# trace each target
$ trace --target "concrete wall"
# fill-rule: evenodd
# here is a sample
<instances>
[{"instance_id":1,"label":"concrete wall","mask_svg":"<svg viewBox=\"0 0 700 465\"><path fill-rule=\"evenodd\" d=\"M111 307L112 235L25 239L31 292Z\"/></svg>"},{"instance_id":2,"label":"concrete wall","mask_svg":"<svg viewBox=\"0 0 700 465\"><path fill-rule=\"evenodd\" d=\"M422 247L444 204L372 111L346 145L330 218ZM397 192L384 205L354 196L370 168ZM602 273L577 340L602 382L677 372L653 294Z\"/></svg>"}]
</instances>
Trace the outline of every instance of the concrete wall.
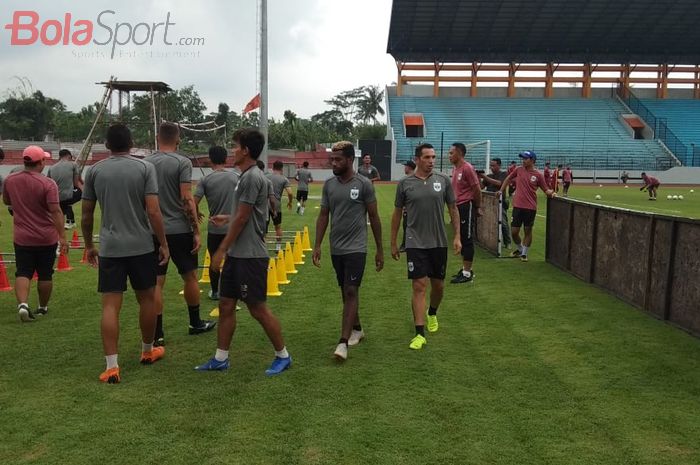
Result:
<instances>
[{"instance_id":1,"label":"concrete wall","mask_svg":"<svg viewBox=\"0 0 700 465\"><path fill-rule=\"evenodd\" d=\"M548 200L546 248L546 261L571 273L575 276L610 292L614 295L660 319L666 320L700 337L700 288L697 284L700 271L700 220L676 218L584 203L567 199L556 198Z\"/></svg>"}]
</instances>

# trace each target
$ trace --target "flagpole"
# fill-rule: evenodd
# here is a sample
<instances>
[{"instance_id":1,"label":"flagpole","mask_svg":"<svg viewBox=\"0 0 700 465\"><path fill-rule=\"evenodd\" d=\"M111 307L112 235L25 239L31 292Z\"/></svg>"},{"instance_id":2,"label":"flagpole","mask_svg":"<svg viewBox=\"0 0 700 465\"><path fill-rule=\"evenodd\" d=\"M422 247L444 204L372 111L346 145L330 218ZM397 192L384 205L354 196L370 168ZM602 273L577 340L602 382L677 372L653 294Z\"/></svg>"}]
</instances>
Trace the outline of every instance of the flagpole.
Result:
<instances>
[{"instance_id":1,"label":"flagpole","mask_svg":"<svg viewBox=\"0 0 700 465\"><path fill-rule=\"evenodd\" d=\"M261 0L261 19L260 42L260 92L261 96L260 103L260 130L264 136L266 143L260 158L267 166L268 159L268 94L268 77L267 44L267 0Z\"/></svg>"}]
</instances>

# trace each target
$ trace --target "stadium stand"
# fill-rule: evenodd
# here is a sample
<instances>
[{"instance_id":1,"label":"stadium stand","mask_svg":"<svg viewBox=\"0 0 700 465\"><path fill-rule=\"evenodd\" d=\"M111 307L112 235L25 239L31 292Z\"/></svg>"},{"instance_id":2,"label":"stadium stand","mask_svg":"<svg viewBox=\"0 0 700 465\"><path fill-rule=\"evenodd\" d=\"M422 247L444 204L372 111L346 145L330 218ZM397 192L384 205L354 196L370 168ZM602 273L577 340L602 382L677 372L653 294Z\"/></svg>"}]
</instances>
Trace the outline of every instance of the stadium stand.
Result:
<instances>
[{"instance_id":1,"label":"stadium stand","mask_svg":"<svg viewBox=\"0 0 700 465\"><path fill-rule=\"evenodd\" d=\"M618 117L629 112L617 99L527 98L520 99L504 98L446 98L395 96L389 95L389 113L397 150L397 160L405 160L411 157L413 147L420 142L428 142L439 148L444 131L444 153L451 143L457 141L468 143L491 139L491 156L499 156L505 160L513 159L517 153L524 150L535 150L541 159L554 163L571 164L574 169L666 169L675 164L669 153L656 140L634 140ZM425 122L423 138L405 137L404 114L422 114ZM483 170L483 159L474 159L475 165Z\"/></svg>"}]
</instances>

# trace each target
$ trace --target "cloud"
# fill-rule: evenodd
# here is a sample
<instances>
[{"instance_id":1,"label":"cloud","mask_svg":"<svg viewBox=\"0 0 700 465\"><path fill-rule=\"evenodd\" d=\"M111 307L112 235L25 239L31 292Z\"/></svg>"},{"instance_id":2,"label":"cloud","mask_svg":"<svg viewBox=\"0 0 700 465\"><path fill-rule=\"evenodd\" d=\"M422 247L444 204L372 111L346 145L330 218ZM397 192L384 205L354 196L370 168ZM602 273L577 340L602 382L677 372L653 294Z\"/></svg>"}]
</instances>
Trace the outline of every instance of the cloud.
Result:
<instances>
[{"instance_id":1,"label":"cloud","mask_svg":"<svg viewBox=\"0 0 700 465\"><path fill-rule=\"evenodd\" d=\"M109 59L110 48L91 45L82 46L9 46L9 31L0 27L0 90L16 86L13 76L24 76L46 94L63 101L73 111L99 99L103 91L93 83L106 80L112 75L125 80L163 80L175 88L193 84L210 111L215 111L219 102L227 102L233 110L240 111L257 90L256 23L257 15L255 3L248 0L194 2L187 0L157 0L149 2L127 0L117 3L106 1L29 1L8 0L0 15L1 26L11 22L15 10L36 10L42 21L53 19L62 20L64 13L70 12L74 19L82 18L94 21L99 13L108 9L116 12L105 16L111 26L117 22L136 24L142 22L151 24L164 21L167 13L171 13L170 41L182 38L203 38L205 44L198 46L163 45L157 37L153 47L129 45L116 48L114 59ZM269 84L270 115L279 118L285 109L292 109L302 117L326 110L323 100L343 90L367 84L385 85L395 79L394 61L385 53L391 5L391 0L357 0L353 3L315 0L270 0L268 4ZM99 30L103 38L107 31Z\"/></svg>"}]
</instances>

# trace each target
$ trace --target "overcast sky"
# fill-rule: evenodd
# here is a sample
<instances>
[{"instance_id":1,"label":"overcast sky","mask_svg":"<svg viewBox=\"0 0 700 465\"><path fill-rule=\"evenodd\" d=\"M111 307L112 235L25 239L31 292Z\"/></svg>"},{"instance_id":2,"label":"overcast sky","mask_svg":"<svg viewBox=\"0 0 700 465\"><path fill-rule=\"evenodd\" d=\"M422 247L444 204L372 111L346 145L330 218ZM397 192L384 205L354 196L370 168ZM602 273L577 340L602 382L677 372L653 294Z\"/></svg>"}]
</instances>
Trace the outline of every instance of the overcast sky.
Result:
<instances>
[{"instance_id":1,"label":"overcast sky","mask_svg":"<svg viewBox=\"0 0 700 465\"><path fill-rule=\"evenodd\" d=\"M134 0L110 1L4 0L0 19L0 99L7 97L7 89L18 87L17 77L28 78L34 88L62 101L73 111L100 99L103 90L93 83L107 80L111 74L122 80L154 80L168 82L174 89L193 84L210 111L215 111L219 102L225 102L238 113L256 93L256 0L166 0L140 1ZM287 108L304 117L328 109L322 101L341 91L368 84L384 86L396 80L396 69L392 58L386 52L392 0L268 0L269 80L270 116L280 117ZM121 26L117 38L125 41L131 27L144 23L136 28L134 40L143 42L155 23L165 23L169 12L171 24L166 37L164 24L150 34L154 44L117 46L111 59L112 45L42 45L40 39L33 45L22 46L10 44L12 32L4 27L13 21L13 12L33 10L39 15L38 30L45 21L57 20L63 23L66 12L72 14L70 35L86 27L74 24L79 20L90 20L94 25L93 40L107 42L119 22L130 26ZM177 43L181 38L204 38L204 45L183 47ZM51 23L46 29L47 40L53 39L56 28ZM97 17L107 9L115 12L102 14L99 26ZM20 32L20 38L28 38L30 33ZM173 44L165 46L164 39Z\"/></svg>"}]
</instances>

